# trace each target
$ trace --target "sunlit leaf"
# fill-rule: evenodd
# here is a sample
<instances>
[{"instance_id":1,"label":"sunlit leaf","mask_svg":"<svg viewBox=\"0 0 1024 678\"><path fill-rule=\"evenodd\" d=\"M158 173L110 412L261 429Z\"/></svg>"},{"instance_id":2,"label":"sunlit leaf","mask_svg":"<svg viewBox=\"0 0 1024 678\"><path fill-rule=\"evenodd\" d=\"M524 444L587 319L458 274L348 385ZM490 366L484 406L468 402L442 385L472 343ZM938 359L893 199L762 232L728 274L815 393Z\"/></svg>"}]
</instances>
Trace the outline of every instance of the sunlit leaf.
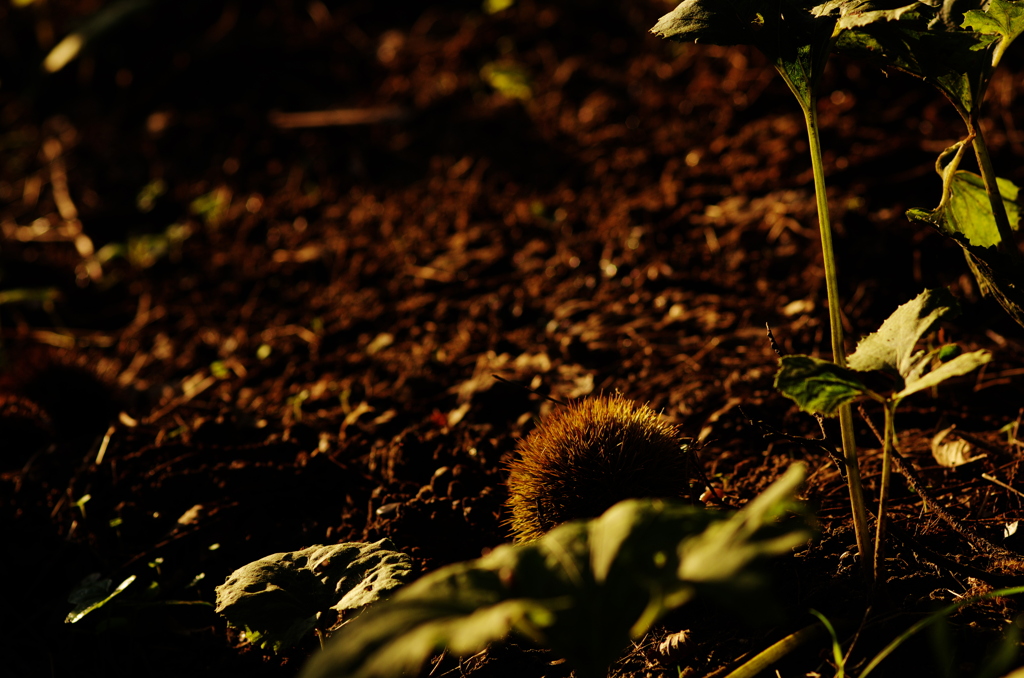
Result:
<instances>
[{"instance_id":1,"label":"sunlit leaf","mask_svg":"<svg viewBox=\"0 0 1024 678\"><path fill-rule=\"evenodd\" d=\"M849 368L860 371L882 370L907 380L920 367L923 351L914 351L917 344L941 317L957 315L958 309L956 300L947 289L925 290L914 299L902 305L884 321L881 327L858 342L855 352L848 357Z\"/></svg>"},{"instance_id":2,"label":"sunlit leaf","mask_svg":"<svg viewBox=\"0 0 1024 678\"><path fill-rule=\"evenodd\" d=\"M875 395L855 370L838 366L832 362L804 355L791 355L780 358L780 369L776 376L775 388L796 402L802 410L812 413L833 416L837 413L840 406L861 397Z\"/></svg>"},{"instance_id":3,"label":"sunlit leaf","mask_svg":"<svg viewBox=\"0 0 1024 678\"><path fill-rule=\"evenodd\" d=\"M907 217L917 221L924 221L935 226L947 236L962 235L968 244L978 248L997 247L1001 239L982 178L977 174L960 169L951 176L949 184L949 198L944 205L930 212L918 209L910 210ZM1008 179L998 178L997 183L1012 229L1018 230L1020 221L1019 188Z\"/></svg>"},{"instance_id":4,"label":"sunlit leaf","mask_svg":"<svg viewBox=\"0 0 1024 678\"><path fill-rule=\"evenodd\" d=\"M765 54L783 77L806 112L811 110L815 86L831 50L837 18L843 5L861 2L856 0L835 3L826 10L812 13L816 3L797 0L744 0L732 2L717 2L713 0L685 0L671 12L662 17L652 29L653 33L663 38L726 45L753 45Z\"/></svg>"},{"instance_id":5,"label":"sunlit leaf","mask_svg":"<svg viewBox=\"0 0 1024 678\"><path fill-rule=\"evenodd\" d=\"M943 21L942 8L919 2L915 8L907 8L885 18L898 20L877 21L857 26L852 25L840 35L837 44L840 50L855 52L883 67L900 70L931 83L944 93L965 120L970 120L976 105L980 103L991 67L991 61L987 49L996 41L994 36L961 30L949 26Z\"/></svg>"},{"instance_id":6,"label":"sunlit leaf","mask_svg":"<svg viewBox=\"0 0 1024 678\"><path fill-rule=\"evenodd\" d=\"M779 516L793 507L793 495L803 476L802 469L792 471L734 516L661 500L629 500L619 503L596 520L565 523L536 540L522 544L501 546L481 559L445 567L398 591L394 596L371 607L338 631L325 650L310 661L301 674L303 678L362 678L412 675L433 655L443 649L454 656L474 653L514 631L568 659L580 677L606 676L608 665L618 658L632 636L645 632L664 611L685 603L707 585L730 587L742 581L744 593L764 582L747 570L755 560L784 553L812 536L804 520L777 523ZM713 526L722 526L715 534L703 538ZM696 561L687 569L686 559Z\"/></svg>"},{"instance_id":7,"label":"sunlit leaf","mask_svg":"<svg viewBox=\"0 0 1024 678\"><path fill-rule=\"evenodd\" d=\"M108 595L106 591L111 583L109 579L101 580L94 578L90 578L85 581L70 595L68 600L77 606L66 616L65 623L76 623L91 613L107 604L131 585L136 579L136 575L131 575L123 581Z\"/></svg>"},{"instance_id":8,"label":"sunlit leaf","mask_svg":"<svg viewBox=\"0 0 1024 678\"><path fill-rule=\"evenodd\" d=\"M936 462L945 467L956 467L985 457L985 454L970 456L971 445L963 440L958 438L949 442L943 442L949 433L954 430L954 427L947 427L934 436L931 441L931 450Z\"/></svg>"},{"instance_id":9,"label":"sunlit leaf","mask_svg":"<svg viewBox=\"0 0 1024 678\"><path fill-rule=\"evenodd\" d=\"M49 53L43 61L43 70L52 73L59 71L78 56L85 47L108 31L119 26L132 16L150 8L154 4L154 0L116 0L105 5L88 18L78 29L61 40Z\"/></svg>"},{"instance_id":10,"label":"sunlit leaf","mask_svg":"<svg viewBox=\"0 0 1024 678\"><path fill-rule=\"evenodd\" d=\"M860 340L855 352L849 356L846 367L840 367L830 362L803 355L783 356L775 384L778 390L795 401L804 411L831 416L842 404L861 397L868 397L883 402L896 402L914 393L933 387L948 379L968 373L991 359L989 352L982 350L954 355L944 347L928 350L918 349L917 345L941 318L958 313L957 301L947 289L924 291L913 300L902 305L884 321L880 329ZM872 373L889 378L895 385L894 393L880 394L869 386Z\"/></svg>"},{"instance_id":11,"label":"sunlit leaf","mask_svg":"<svg viewBox=\"0 0 1024 678\"><path fill-rule=\"evenodd\" d=\"M411 561L407 555L396 552L386 539L375 543L345 543L328 546L316 546L293 552L274 554L237 569L217 590L217 611L234 626L246 629L250 640L268 649L278 651L295 643L315 627L317 614L332 608L341 611L365 606L405 582L411 574Z\"/></svg>"},{"instance_id":12,"label":"sunlit leaf","mask_svg":"<svg viewBox=\"0 0 1024 678\"><path fill-rule=\"evenodd\" d=\"M765 27L765 13L771 11L773 4L778 8L779 3L771 3L761 0L737 0L733 2L717 2L713 0L684 0L673 10L661 18L650 31L659 37L703 43L725 45L754 44Z\"/></svg>"},{"instance_id":13,"label":"sunlit leaf","mask_svg":"<svg viewBox=\"0 0 1024 678\"><path fill-rule=\"evenodd\" d=\"M993 295L1011 317L1024 327L1024 272L1010 256L1001 250L1002 242L981 177L973 173L961 170L950 174L948 180L948 198L934 210L910 209L906 215L912 220L929 224L957 242L964 250L971 269L984 293ZM1019 230L1020 224L1019 188L1007 179L998 178L997 182L1012 229ZM1011 249L1016 247L1016 243L1009 243Z\"/></svg>"},{"instance_id":14,"label":"sunlit leaf","mask_svg":"<svg viewBox=\"0 0 1024 678\"><path fill-rule=\"evenodd\" d=\"M492 62L484 65L481 71L481 77L496 90L509 98L526 100L532 98L532 89L529 71L521 64L505 61L507 62Z\"/></svg>"},{"instance_id":15,"label":"sunlit leaf","mask_svg":"<svg viewBox=\"0 0 1024 678\"><path fill-rule=\"evenodd\" d=\"M1004 52L1011 42L1024 32L1024 2L1009 0L991 0L987 10L970 10L965 13L962 26L982 34L996 35L998 38L991 61L992 67L998 65Z\"/></svg>"},{"instance_id":16,"label":"sunlit leaf","mask_svg":"<svg viewBox=\"0 0 1024 678\"><path fill-rule=\"evenodd\" d=\"M965 375L984 364L992 359L991 353L986 350L979 350L973 352L962 354L940 365L936 368L915 379L908 379L906 387L892 397L896 399L902 399L914 393L936 386L940 383L954 377Z\"/></svg>"},{"instance_id":17,"label":"sunlit leaf","mask_svg":"<svg viewBox=\"0 0 1024 678\"><path fill-rule=\"evenodd\" d=\"M515 5L515 0L483 0L482 8L486 14L496 14Z\"/></svg>"}]
</instances>

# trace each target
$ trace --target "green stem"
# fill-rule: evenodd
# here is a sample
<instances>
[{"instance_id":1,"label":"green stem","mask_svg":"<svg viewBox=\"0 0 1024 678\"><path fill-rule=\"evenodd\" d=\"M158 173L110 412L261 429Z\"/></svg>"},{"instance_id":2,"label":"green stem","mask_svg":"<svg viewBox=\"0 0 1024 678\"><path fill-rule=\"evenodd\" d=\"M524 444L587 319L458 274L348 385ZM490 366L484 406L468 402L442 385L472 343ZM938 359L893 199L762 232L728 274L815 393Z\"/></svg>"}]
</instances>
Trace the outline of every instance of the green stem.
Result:
<instances>
[{"instance_id":1,"label":"green stem","mask_svg":"<svg viewBox=\"0 0 1024 678\"><path fill-rule=\"evenodd\" d=\"M883 454L876 528L874 559L873 563L875 583L877 584L883 580L884 568L884 543L886 527L886 514L890 485L892 452L895 436L894 417L896 402L886 402L884 408L885 416L883 438Z\"/></svg>"},{"instance_id":2,"label":"green stem","mask_svg":"<svg viewBox=\"0 0 1024 678\"><path fill-rule=\"evenodd\" d=\"M833 360L839 366L846 366L846 357L843 340L843 333L838 295L838 284L824 173L815 102L812 98L810 105L804 108L815 187L821 242L825 269L826 287L829 311ZM839 410L842 443L847 474L856 538L864 575L868 583L872 584L872 547L868 534L868 526L853 430L852 408L850 404L844 404Z\"/></svg>"},{"instance_id":3,"label":"green stem","mask_svg":"<svg viewBox=\"0 0 1024 678\"><path fill-rule=\"evenodd\" d=\"M1011 261L1015 262L1019 261L1019 253L998 184L993 164L979 124L976 122L972 125L974 134L973 145L979 167L990 203L994 219L1000 236L999 251L1011 257Z\"/></svg>"}]
</instances>

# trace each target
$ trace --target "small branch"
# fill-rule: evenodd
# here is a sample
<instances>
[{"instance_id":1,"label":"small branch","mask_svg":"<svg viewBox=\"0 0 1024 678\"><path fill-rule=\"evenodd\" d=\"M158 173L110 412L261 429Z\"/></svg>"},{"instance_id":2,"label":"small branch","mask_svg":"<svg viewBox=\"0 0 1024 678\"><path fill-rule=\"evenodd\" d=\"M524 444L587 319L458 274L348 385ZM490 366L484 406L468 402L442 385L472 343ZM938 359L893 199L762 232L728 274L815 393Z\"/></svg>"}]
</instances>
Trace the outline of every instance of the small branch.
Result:
<instances>
[{"instance_id":1,"label":"small branch","mask_svg":"<svg viewBox=\"0 0 1024 678\"><path fill-rule=\"evenodd\" d=\"M348 126L370 124L392 121L402 121L409 117L408 112L401 108L392 106L357 109L351 108L289 113L277 111L271 112L268 117L271 124L277 127L285 129L336 126Z\"/></svg>"},{"instance_id":2,"label":"small branch","mask_svg":"<svg viewBox=\"0 0 1024 678\"><path fill-rule=\"evenodd\" d=\"M767 337L771 347L778 357L780 358L784 356L783 352L779 346L775 338L772 330L769 324L767 322L766 325Z\"/></svg>"},{"instance_id":3,"label":"small branch","mask_svg":"<svg viewBox=\"0 0 1024 678\"><path fill-rule=\"evenodd\" d=\"M882 581L884 573L884 554L887 517L887 508L890 486L892 454L894 447L895 430L894 425L894 417L895 403L888 402L884 404L885 410L883 453L882 469L879 492L878 509L876 517L876 530L874 560L874 567L875 585L878 586Z\"/></svg>"},{"instance_id":4,"label":"small branch","mask_svg":"<svg viewBox=\"0 0 1024 678\"><path fill-rule=\"evenodd\" d=\"M893 465L906 479L910 489L918 495L929 509L950 526L953 530L981 552L989 555L1016 558L1020 555L994 544L965 525L946 510L925 487L924 482L912 465L893 447L891 451ZM861 405L859 412L880 442L884 444L884 438Z\"/></svg>"},{"instance_id":5,"label":"small branch","mask_svg":"<svg viewBox=\"0 0 1024 678\"><path fill-rule=\"evenodd\" d=\"M755 421L748 416L741 406L737 408L750 425L760 430L763 439L772 439L813 448L825 453L835 464L843 480L846 480L846 462L837 452L836 446L830 443L828 436L822 427L823 438L818 439L789 435L773 428L761 420ZM819 425L821 421L819 416Z\"/></svg>"},{"instance_id":6,"label":"small branch","mask_svg":"<svg viewBox=\"0 0 1024 678\"><path fill-rule=\"evenodd\" d=\"M936 566L968 576L984 580L995 586L1009 586L1020 582L1020 578L991 572L982 569L959 563L924 546L914 537L897 526L890 523L889 533L903 543L905 547L916 553L920 557Z\"/></svg>"},{"instance_id":7,"label":"small branch","mask_svg":"<svg viewBox=\"0 0 1024 678\"><path fill-rule=\"evenodd\" d=\"M544 394L520 382L511 380L497 374L492 374L491 376L498 381L513 386L521 388L544 399L561 406L565 406L568 404L550 395Z\"/></svg>"}]
</instances>

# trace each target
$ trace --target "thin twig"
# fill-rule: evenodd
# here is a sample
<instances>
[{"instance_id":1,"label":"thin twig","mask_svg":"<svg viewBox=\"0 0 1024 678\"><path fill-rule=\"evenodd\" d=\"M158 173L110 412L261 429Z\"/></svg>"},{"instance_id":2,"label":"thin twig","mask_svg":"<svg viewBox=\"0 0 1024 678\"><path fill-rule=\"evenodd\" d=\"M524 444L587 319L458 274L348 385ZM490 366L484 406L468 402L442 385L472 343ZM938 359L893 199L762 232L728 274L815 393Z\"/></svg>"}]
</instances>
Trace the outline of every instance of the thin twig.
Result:
<instances>
[{"instance_id":1,"label":"thin twig","mask_svg":"<svg viewBox=\"0 0 1024 678\"><path fill-rule=\"evenodd\" d=\"M910 489L920 496L925 505L962 537L980 551L990 555L996 555L1006 557L1019 558L1020 555L994 544L974 531L952 515L936 500L929 490L925 489L925 484L910 462L903 457L894 445L892 449L892 460L895 467L906 479ZM884 438L866 412L861 404L858 411L880 442L884 442Z\"/></svg>"},{"instance_id":2,"label":"thin twig","mask_svg":"<svg viewBox=\"0 0 1024 678\"><path fill-rule=\"evenodd\" d=\"M998 586L1006 586L1021 582L1020 578L991 572L968 565L959 563L923 545L913 536L890 522L889 529L890 534L898 539L909 549L914 552L920 557L939 567L983 580Z\"/></svg>"},{"instance_id":3,"label":"thin twig","mask_svg":"<svg viewBox=\"0 0 1024 678\"><path fill-rule=\"evenodd\" d=\"M821 427L823 438L817 439L790 435L777 430L761 420L755 421L748 416L741 406L737 408L750 425L760 430L763 439L772 439L793 444L807 446L824 452L834 463L843 481L846 481L846 462L837 452L837 448L831 444L828 436L823 426ZM819 419L819 425L823 423Z\"/></svg>"},{"instance_id":4,"label":"thin twig","mask_svg":"<svg viewBox=\"0 0 1024 678\"><path fill-rule=\"evenodd\" d=\"M497 374L492 374L492 377L497 380L504 383L521 388L540 397L562 406L566 406L567 403L549 395L543 394L536 390L522 383L508 379Z\"/></svg>"},{"instance_id":5,"label":"thin twig","mask_svg":"<svg viewBox=\"0 0 1024 678\"><path fill-rule=\"evenodd\" d=\"M274 126L285 129L296 128L310 128L332 126L346 126L370 124L388 121L400 121L409 118L409 113L401 108L392 106L359 109L351 108L301 112L284 112L274 111L269 114L269 120Z\"/></svg>"}]
</instances>

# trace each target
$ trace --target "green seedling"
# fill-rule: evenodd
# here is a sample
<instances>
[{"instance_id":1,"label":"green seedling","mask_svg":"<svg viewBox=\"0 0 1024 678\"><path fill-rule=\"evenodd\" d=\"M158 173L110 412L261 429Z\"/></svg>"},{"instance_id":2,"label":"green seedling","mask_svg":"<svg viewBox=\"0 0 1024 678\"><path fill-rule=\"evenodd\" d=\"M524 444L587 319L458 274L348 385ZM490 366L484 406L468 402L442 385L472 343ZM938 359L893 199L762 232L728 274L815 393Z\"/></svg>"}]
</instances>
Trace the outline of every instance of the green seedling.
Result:
<instances>
[{"instance_id":1,"label":"green seedling","mask_svg":"<svg viewBox=\"0 0 1024 678\"><path fill-rule=\"evenodd\" d=\"M956 301L947 290L927 290L913 300L899 307L882 325L879 330L861 340L845 367L806 355L786 356L780 359L780 370L776 377L775 387L809 413L833 416L844 406L858 399L870 399L882 404L885 415L882 470L874 549L874 581L881 581L886 504L889 490L892 449L895 441L894 415L900 401L915 393L932 388L949 379L966 374L989 361L992 357L988 351L980 350L956 355L943 362L938 357L952 354L941 347L925 350L916 348L920 341L941 318L952 316L956 311Z\"/></svg>"},{"instance_id":2,"label":"green seedling","mask_svg":"<svg viewBox=\"0 0 1024 678\"><path fill-rule=\"evenodd\" d=\"M821 3L798 0L739 0L727 3L710 0L684 0L651 30L662 37L723 45L752 45L764 53L789 86L805 115L815 187L829 310L833 363L842 370L846 365L837 291L837 280L817 118L817 85L831 51L839 47L888 67L906 71L935 85L947 96L966 123L969 136L940 156L938 167L944 186L942 203L935 211L911 210L908 217L932 224L962 246L983 291L993 294L1011 316L1024 326L1024 266L1012 232L1018 227L1017 189L1010 182L997 178L979 125L980 109L990 77L1011 42L1024 31L1024 0L967 0L963 2L929 0L904 4L871 0L827 0ZM858 550L864 563L875 560L868 537L849 403L843 399L838 410ZM974 148L981 176L957 170L967 144Z\"/></svg>"},{"instance_id":3,"label":"green seedling","mask_svg":"<svg viewBox=\"0 0 1024 678\"><path fill-rule=\"evenodd\" d=\"M922 630L944 620L951 614L965 607L987 599L1024 594L1024 586L997 590L962 600L931 614L915 623L894 639L868 663L860 674L858 678L867 678L877 666L907 640ZM996 665L1003 658L998 655L993 660L991 668L998 670L990 675L1002 675L1009 665L1000 667ZM1016 645L1011 648L1014 655L1007 664L1011 664L1016 655L1018 649ZM1004 654L1010 654L1005 648L1000 648Z\"/></svg>"},{"instance_id":4,"label":"green seedling","mask_svg":"<svg viewBox=\"0 0 1024 678\"><path fill-rule=\"evenodd\" d=\"M820 628L817 624L813 624L788 635L757 654L729 673L724 678L756 678L763 675L775 663L782 659L797 648L802 646L819 635ZM837 678L841 678L837 673Z\"/></svg>"},{"instance_id":5,"label":"green seedling","mask_svg":"<svg viewBox=\"0 0 1024 678\"><path fill-rule=\"evenodd\" d=\"M98 573L85 578L69 596L68 601L76 607L66 616L65 622L70 624L77 623L91 613L107 605L129 587L136 579L136 575L131 575L119 584L114 590L110 592L111 579L102 579Z\"/></svg>"},{"instance_id":6,"label":"green seedling","mask_svg":"<svg viewBox=\"0 0 1024 678\"><path fill-rule=\"evenodd\" d=\"M132 620L142 617L152 621L156 609L197 609L203 613L212 606L208 601L161 599L161 587L157 581L138 581L137 575L131 575L111 590L113 581L96 573L85 578L69 595L68 602L74 606L65 619L65 623L89 626L97 633L129 630L133 628ZM153 562L149 566L158 571Z\"/></svg>"},{"instance_id":7,"label":"green seedling","mask_svg":"<svg viewBox=\"0 0 1024 678\"><path fill-rule=\"evenodd\" d=\"M836 667L836 674L835 678L845 678L845 658L835 628L826 616L817 610L811 609L810 612L824 625L830 636L834 662Z\"/></svg>"},{"instance_id":8,"label":"green seedling","mask_svg":"<svg viewBox=\"0 0 1024 678\"><path fill-rule=\"evenodd\" d=\"M795 466L743 509L731 515L664 500L633 499L620 502L596 519L565 523L530 543L502 545L483 558L442 568L401 589L390 598L372 606L338 631L322 652L314 656L301 673L302 678L387 678L415 674L436 651L465 657L514 632L566 658L581 678L603 677L632 639L643 634L666 612L701 597L750 612L763 612L767 581L753 565L766 558L787 554L813 536L807 518L793 497L804 476L803 466Z\"/></svg>"},{"instance_id":9,"label":"green seedling","mask_svg":"<svg viewBox=\"0 0 1024 678\"><path fill-rule=\"evenodd\" d=\"M95 261L102 266L115 259L126 259L133 268L142 269L150 268L166 257L174 261L180 258L183 243L192 235L192 229L186 224L175 224L169 226L160 233L132 235L124 242L114 242L106 244L97 251L94 256Z\"/></svg>"},{"instance_id":10,"label":"green seedling","mask_svg":"<svg viewBox=\"0 0 1024 678\"><path fill-rule=\"evenodd\" d=\"M739 0L735 2L717 2L713 0L684 0L676 9L661 18L651 31L664 38L724 45L753 45L765 54L791 90L803 112L807 129L814 181L828 302L833 360L840 368L846 364L835 261L817 114L818 84L828 58L841 34L860 21L898 18L905 9L870 10L866 0L830 0L821 5L797 0ZM844 404L839 410L842 442L858 549L864 563L871 559L871 545L868 537L866 511L863 503L850 406ZM865 576L870 578L870 571L865 567Z\"/></svg>"},{"instance_id":11,"label":"green seedling","mask_svg":"<svg viewBox=\"0 0 1024 678\"><path fill-rule=\"evenodd\" d=\"M278 652L293 645L311 633L324 631L319 626L322 615L330 610L340 613L363 608L409 580L412 569L410 557L395 551L388 539L374 543L345 543L328 546L314 546L299 551L274 554L237 569L217 590L217 612L226 618L231 625L245 630L247 639L266 650Z\"/></svg>"},{"instance_id":12,"label":"green seedling","mask_svg":"<svg viewBox=\"0 0 1024 678\"><path fill-rule=\"evenodd\" d=\"M42 64L42 70L48 73L54 73L60 71L69 63L78 57L82 52L109 32L120 27L133 17L146 11L156 4L156 0L118 0L104 6L89 17L74 31L61 40L48 54Z\"/></svg>"},{"instance_id":13,"label":"green seedling","mask_svg":"<svg viewBox=\"0 0 1024 678\"><path fill-rule=\"evenodd\" d=\"M967 137L942 153L937 164L943 181L943 199L935 210L912 209L907 213L910 219L931 225L962 246L969 264L983 291L991 293L1017 322L1024 326L1024 277L1022 259L1014 234L1019 224L1016 207L1017 189L1007 180L998 178L979 122L981 109L989 81L1009 45L1024 31L1024 3L1019 0L968 0L964 2L915 2L889 22L872 21L853 26L840 37L839 47L865 57L881 66L902 71L931 83L945 95L963 119L967 129ZM957 171L967 144L972 145L981 176ZM951 155L951 161L943 168L943 160Z\"/></svg>"},{"instance_id":14,"label":"green seedling","mask_svg":"<svg viewBox=\"0 0 1024 678\"><path fill-rule=\"evenodd\" d=\"M529 100L532 96L531 78L528 70L521 64L508 60L497 62L490 62L484 65L481 70L481 78L497 91L511 99Z\"/></svg>"}]
</instances>

